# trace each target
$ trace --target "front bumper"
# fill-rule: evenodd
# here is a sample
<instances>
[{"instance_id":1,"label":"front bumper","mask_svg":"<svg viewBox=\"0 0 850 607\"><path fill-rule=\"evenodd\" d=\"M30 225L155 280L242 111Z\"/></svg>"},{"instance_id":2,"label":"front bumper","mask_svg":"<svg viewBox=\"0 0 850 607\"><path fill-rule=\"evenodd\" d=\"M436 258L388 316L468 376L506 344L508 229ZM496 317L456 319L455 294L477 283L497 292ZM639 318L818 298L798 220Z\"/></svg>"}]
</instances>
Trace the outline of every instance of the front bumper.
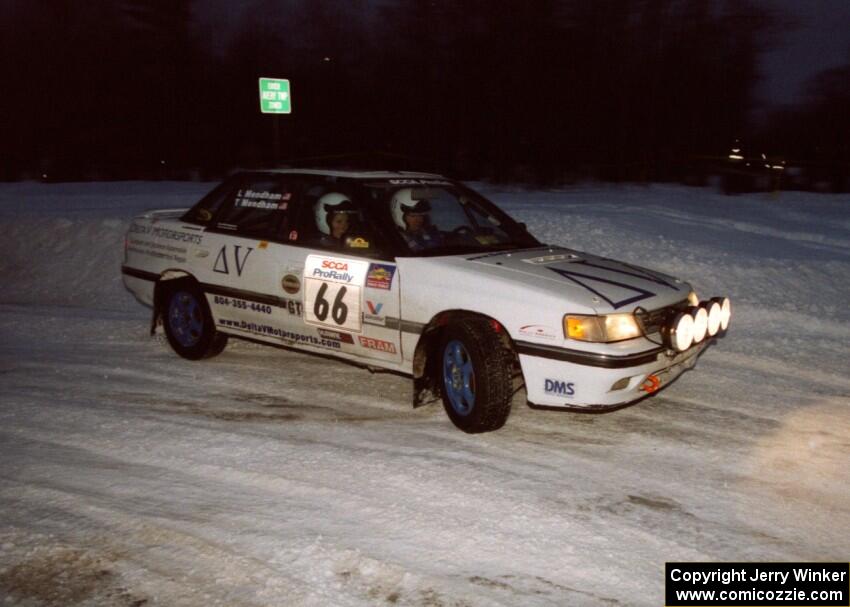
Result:
<instances>
[{"instance_id":1,"label":"front bumper","mask_svg":"<svg viewBox=\"0 0 850 607\"><path fill-rule=\"evenodd\" d=\"M529 405L569 409L601 409L614 408L640 399L669 384L685 371L693 368L698 357L715 339L708 339L682 352L671 355L667 349L660 348L626 356L608 356L532 344L516 344L526 387Z\"/></svg>"}]
</instances>

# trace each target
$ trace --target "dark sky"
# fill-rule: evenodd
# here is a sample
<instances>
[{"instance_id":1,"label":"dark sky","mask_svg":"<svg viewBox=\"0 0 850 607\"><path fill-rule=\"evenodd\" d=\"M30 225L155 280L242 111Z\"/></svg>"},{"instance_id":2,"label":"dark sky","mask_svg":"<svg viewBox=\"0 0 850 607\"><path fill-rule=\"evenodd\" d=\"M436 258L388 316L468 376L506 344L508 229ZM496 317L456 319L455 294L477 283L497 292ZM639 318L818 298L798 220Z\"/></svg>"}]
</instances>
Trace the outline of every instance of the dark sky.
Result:
<instances>
[{"instance_id":1,"label":"dark sky","mask_svg":"<svg viewBox=\"0 0 850 607\"><path fill-rule=\"evenodd\" d=\"M793 23L788 31L777 36L776 47L762 56L762 68L763 80L759 88L762 103L768 105L792 103L803 100L804 86L807 79L822 70L850 63L850 0L759 0L763 6L780 9Z\"/></svg>"},{"instance_id":2,"label":"dark sky","mask_svg":"<svg viewBox=\"0 0 850 607\"><path fill-rule=\"evenodd\" d=\"M785 27L776 36L773 49L763 53L761 67L762 79L757 89L760 105L764 107L786 104L804 100L804 83L812 76L825 69L850 63L850 0L752 0L760 5L778 12ZM244 12L261 3L267 11L269 3L262 0L245 0L239 3L228 0L196 0L195 6L197 18L205 27L216 32L213 43L222 49ZM276 4L284 14L288 7L296 7L310 0L283 0ZM379 3L373 0L364 2L364 7L374 7Z\"/></svg>"}]
</instances>

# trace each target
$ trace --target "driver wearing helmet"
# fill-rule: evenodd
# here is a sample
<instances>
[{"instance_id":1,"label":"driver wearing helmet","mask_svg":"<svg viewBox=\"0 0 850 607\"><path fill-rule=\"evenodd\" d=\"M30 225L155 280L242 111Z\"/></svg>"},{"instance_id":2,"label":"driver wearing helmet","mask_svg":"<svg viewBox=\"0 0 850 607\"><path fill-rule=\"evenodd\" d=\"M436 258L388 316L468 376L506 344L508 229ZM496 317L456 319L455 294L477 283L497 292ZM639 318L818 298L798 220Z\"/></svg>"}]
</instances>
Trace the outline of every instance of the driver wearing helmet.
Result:
<instances>
[{"instance_id":1,"label":"driver wearing helmet","mask_svg":"<svg viewBox=\"0 0 850 607\"><path fill-rule=\"evenodd\" d=\"M314 206L314 210L316 225L321 235L318 245L340 248L344 245L346 235L351 227L351 215L358 213L350 199L342 193L332 192L323 195Z\"/></svg>"},{"instance_id":2,"label":"driver wearing helmet","mask_svg":"<svg viewBox=\"0 0 850 607\"><path fill-rule=\"evenodd\" d=\"M443 234L430 223L430 217L431 205L428 198L417 196L413 188L404 188L397 191L393 196L391 208L394 221L401 230L401 234L412 251L418 251L439 246L443 243Z\"/></svg>"}]
</instances>

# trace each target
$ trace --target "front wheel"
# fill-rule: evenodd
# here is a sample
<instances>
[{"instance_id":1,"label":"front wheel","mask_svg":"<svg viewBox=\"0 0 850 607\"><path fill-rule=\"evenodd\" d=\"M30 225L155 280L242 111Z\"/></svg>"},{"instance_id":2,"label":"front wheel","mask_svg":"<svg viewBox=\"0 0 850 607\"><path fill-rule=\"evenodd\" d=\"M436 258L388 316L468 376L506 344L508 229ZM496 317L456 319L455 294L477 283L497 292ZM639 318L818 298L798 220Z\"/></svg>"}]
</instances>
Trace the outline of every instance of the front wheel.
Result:
<instances>
[{"instance_id":1,"label":"front wheel","mask_svg":"<svg viewBox=\"0 0 850 607\"><path fill-rule=\"evenodd\" d=\"M165 296L162 311L166 336L173 350L182 357L191 360L198 360L215 356L223 350L227 342L227 335L216 331L209 308L203 294L198 287L189 282L183 282L170 286Z\"/></svg>"},{"instance_id":2,"label":"front wheel","mask_svg":"<svg viewBox=\"0 0 850 607\"><path fill-rule=\"evenodd\" d=\"M503 426L509 415L512 395L512 357L495 330L488 321L481 319L464 319L448 326L438 349L441 392L446 412L453 423L462 430L469 433L477 433L495 430Z\"/></svg>"}]
</instances>

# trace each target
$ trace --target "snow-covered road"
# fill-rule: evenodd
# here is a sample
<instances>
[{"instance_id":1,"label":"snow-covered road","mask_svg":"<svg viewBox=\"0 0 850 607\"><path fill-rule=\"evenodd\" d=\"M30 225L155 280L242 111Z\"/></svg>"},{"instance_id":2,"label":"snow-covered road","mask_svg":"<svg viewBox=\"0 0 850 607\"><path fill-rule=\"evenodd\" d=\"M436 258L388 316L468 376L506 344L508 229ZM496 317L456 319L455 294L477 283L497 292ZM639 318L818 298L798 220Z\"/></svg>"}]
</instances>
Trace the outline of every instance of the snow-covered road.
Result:
<instances>
[{"instance_id":1,"label":"snow-covered road","mask_svg":"<svg viewBox=\"0 0 850 607\"><path fill-rule=\"evenodd\" d=\"M692 280L700 293L728 292L736 305L731 334L702 356L695 370L652 399L607 415L531 411L520 393L504 430L474 437L455 430L439 406L411 410L409 380L392 374L376 374L332 360L233 340L223 355L200 364L178 359L161 337L148 337L149 313L122 289L119 273L124 226L142 208L186 206L209 186L177 183L60 185L14 184L0 186L0 379L0 598L26 605L663 605L665 560L848 560L850 543L850 198L794 194L726 198L704 190L673 187L583 188L558 192L488 190L488 194L543 239L657 268Z\"/></svg>"}]
</instances>

